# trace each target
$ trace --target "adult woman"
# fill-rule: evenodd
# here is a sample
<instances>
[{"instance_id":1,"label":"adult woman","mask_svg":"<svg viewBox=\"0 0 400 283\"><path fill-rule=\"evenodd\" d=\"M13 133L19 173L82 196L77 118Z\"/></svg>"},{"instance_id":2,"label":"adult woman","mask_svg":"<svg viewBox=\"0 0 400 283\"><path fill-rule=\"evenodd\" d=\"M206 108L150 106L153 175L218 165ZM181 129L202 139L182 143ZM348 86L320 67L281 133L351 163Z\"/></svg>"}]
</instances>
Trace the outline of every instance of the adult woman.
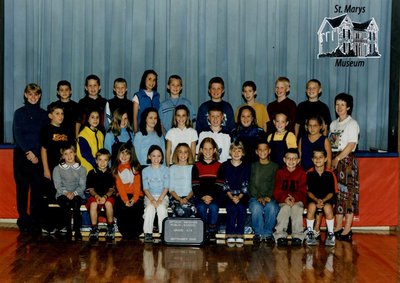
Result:
<instances>
[{"instance_id":1,"label":"adult woman","mask_svg":"<svg viewBox=\"0 0 400 283\"><path fill-rule=\"evenodd\" d=\"M339 190L337 197L335 210L336 216L335 236L340 240L351 241L352 237L352 232L351 228L354 214L358 214L359 189L358 170L358 164L353 154L358 143L359 131L359 126L356 120L351 117L353 106L353 97L345 93L340 93L335 98L335 108L337 119L330 124L330 130L329 139L331 143L333 155L332 166L336 174ZM345 217L345 224L344 229L342 222Z\"/></svg>"}]
</instances>

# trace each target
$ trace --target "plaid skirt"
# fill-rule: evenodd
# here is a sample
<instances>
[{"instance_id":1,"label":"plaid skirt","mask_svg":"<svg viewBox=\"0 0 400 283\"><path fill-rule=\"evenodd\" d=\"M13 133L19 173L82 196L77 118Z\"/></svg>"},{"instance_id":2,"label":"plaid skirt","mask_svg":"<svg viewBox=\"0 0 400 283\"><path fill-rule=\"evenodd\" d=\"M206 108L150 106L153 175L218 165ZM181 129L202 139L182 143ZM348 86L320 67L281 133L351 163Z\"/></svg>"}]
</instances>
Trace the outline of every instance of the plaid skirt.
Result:
<instances>
[{"instance_id":1,"label":"plaid skirt","mask_svg":"<svg viewBox=\"0 0 400 283\"><path fill-rule=\"evenodd\" d=\"M359 214L359 171L358 164L357 160L351 152L348 156L341 160L339 162L336 169L334 170L337 178L338 186L338 191L336 200L335 213L338 214L344 214L353 213L357 215ZM334 157L338 154L337 152Z\"/></svg>"}]
</instances>

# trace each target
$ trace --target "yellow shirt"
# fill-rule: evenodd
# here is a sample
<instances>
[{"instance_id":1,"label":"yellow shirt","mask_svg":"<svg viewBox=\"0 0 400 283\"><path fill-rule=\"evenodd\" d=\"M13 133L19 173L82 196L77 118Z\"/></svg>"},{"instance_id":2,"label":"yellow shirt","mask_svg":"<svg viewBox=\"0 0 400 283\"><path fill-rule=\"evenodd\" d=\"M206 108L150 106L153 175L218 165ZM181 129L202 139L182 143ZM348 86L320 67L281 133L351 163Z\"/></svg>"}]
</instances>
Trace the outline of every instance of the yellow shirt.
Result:
<instances>
[{"instance_id":1,"label":"yellow shirt","mask_svg":"<svg viewBox=\"0 0 400 283\"><path fill-rule=\"evenodd\" d=\"M288 148L297 148L297 144L295 135L291 132L289 132L286 139L286 143ZM275 132L274 141L282 141L286 133L287 132L281 133ZM267 139L269 143L271 141L272 135L273 134L270 134Z\"/></svg>"}]
</instances>

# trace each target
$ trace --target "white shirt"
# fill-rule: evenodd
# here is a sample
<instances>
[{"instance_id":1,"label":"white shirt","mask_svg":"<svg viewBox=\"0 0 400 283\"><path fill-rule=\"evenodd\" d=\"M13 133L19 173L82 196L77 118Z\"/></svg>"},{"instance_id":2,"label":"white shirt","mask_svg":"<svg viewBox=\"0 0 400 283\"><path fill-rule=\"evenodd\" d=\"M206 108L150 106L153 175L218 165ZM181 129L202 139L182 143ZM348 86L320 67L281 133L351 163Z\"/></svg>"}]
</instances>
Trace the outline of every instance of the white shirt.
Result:
<instances>
[{"instance_id":1,"label":"white shirt","mask_svg":"<svg viewBox=\"0 0 400 283\"><path fill-rule=\"evenodd\" d=\"M332 152L338 152L343 150L349 143L353 143L358 144L359 134L360 130L357 121L355 120L349 115L347 118L342 121L339 121L339 118L333 121L330 125L329 141L331 142ZM353 150L354 152L356 147L355 146Z\"/></svg>"}]
</instances>

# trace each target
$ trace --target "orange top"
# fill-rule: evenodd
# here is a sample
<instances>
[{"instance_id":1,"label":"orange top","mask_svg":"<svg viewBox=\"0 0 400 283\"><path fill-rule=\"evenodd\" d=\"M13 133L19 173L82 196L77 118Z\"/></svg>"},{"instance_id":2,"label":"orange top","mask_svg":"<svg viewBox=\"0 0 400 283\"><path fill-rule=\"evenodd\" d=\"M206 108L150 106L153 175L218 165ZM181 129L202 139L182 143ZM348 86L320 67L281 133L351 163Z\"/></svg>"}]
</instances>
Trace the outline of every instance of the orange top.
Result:
<instances>
[{"instance_id":1,"label":"orange top","mask_svg":"<svg viewBox=\"0 0 400 283\"><path fill-rule=\"evenodd\" d=\"M133 201L136 202L139 198L143 196L143 192L141 188L141 178L140 173L131 168L129 164L120 164L118 167L118 172L122 172L125 169L129 169L133 171L134 177L133 183L128 183L126 184L122 183L122 181L119 175L116 176L116 187L119 194L124 203L125 203L129 200L128 198L128 194L133 194Z\"/></svg>"}]
</instances>

